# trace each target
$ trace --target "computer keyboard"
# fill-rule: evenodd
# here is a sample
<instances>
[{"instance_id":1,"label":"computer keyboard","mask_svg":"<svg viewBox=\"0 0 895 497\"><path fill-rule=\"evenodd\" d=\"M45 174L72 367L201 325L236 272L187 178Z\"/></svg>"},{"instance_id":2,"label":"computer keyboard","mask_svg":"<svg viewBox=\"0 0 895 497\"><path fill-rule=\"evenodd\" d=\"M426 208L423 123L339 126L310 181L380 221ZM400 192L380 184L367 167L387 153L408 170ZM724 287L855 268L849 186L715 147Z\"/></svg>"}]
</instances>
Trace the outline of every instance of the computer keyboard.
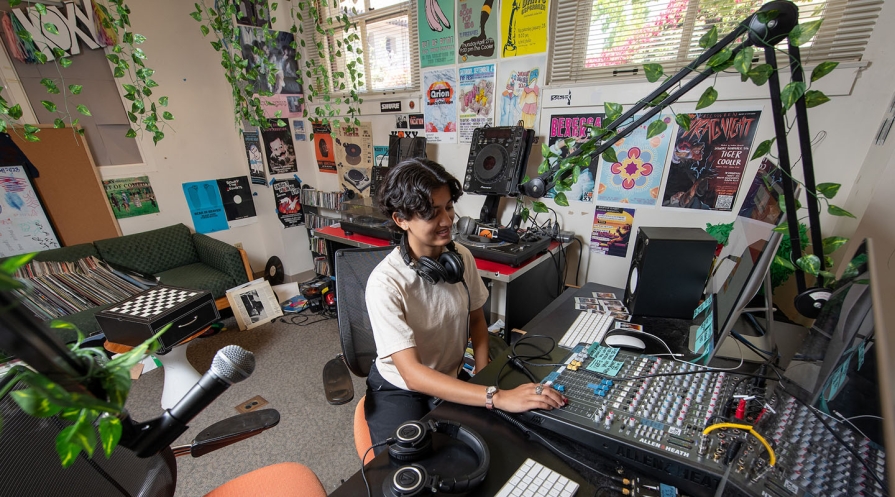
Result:
<instances>
[{"instance_id":1,"label":"computer keyboard","mask_svg":"<svg viewBox=\"0 0 895 497\"><path fill-rule=\"evenodd\" d=\"M496 497L539 496L546 495L560 497L570 497L574 495L579 487L578 483L574 482L557 472L533 460L528 458L516 471L496 495Z\"/></svg>"},{"instance_id":2,"label":"computer keyboard","mask_svg":"<svg viewBox=\"0 0 895 497\"><path fill-rule=\"evenodd\" d=\"M560 340L559 345L564 348L573 349L579 342L588 343L601 342L614 321L612 314L590 310L582 311Z\"/></svg>"}]
</instances>

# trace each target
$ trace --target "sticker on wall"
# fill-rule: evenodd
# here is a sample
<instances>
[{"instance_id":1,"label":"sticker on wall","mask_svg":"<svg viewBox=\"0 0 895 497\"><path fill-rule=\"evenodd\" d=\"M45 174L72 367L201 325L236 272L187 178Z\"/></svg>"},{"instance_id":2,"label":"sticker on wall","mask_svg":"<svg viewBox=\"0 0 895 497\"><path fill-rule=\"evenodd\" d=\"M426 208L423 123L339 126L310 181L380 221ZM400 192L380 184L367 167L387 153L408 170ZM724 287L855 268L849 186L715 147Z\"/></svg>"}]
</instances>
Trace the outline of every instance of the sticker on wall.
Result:
<instances>
[{"instance_id":1,"label":"sticker on wall","mask_svg":"<svg viewBox=\"0 0 895 497\"><path fill-rule=\"evenodd\" d=\"M419 58L421 68L455 64L455 49L454 0L417 0L418 14Z\"/></svg>"},{"instance_id":2,"label":"sticker on wall","mask_svg":"<svg viewBox=\"0 0 895 497\"><path fill-rule=\"evenodd\" d=\"M199 233L208 233L227 230L229 227L217 183L213 181L190 182L182 184L184 193L191 215L195 231Z\"/></svg>"},{"instance_id":3,"label":"sticker on wall","mask_svg":"<svg viewBox=\"0 0 895 497\"><path fill-rule=\"evenodd\" d=\"M540 76L544 74L546 66L546 55L537 56L514 59L501 62L498 69L497 86L498 98L499 126L515 126L520 124L529 129L536 129L540 89Z\"/></svg>"},{"instance_id":4,"label":"sticker on wall","mask_svg":"<svg viewBox=\"0 0 895 497\"><path fill-rule=\"evenodd\" d=\"M557 161L567 157L574 152L588 139L589 135L587 126L601 126L603 114L599 113L580 113L578 114L564 114L552 115L549 120L548 145L550 150L558 156L550 159L551 168ZM593 202L595 181L599 162L598 157L593 157L588 167L581 168L581 172L569 191L563 192L568 201ZM554 198L556 193L554 189L550 189L544 197Z\"/></svg>"},{"instance_id":5,"label":"sticker on wall","mask_svg":"<svg viewBox=\"0 0 895 497\"><path fill-rule=\"evenodd\" d=\"M460 84L459 107L460 108L459 121L460 143L471 143L473 131L477 128L488 126L493 126L495 71L495 64L485 64L471 67L463 67L459 68Z\"/></svg>"},{"instance_id":6,"label":"sticker on wall","mask_svg":"<svg viewBox=\"0 0 895 497\"><path fill-rule=\"evenodd\" d=\"M499 12L495 12L494 0L459 0L457 17L458 31L458 36L460 43L458 50L459 62L469 62L486 59L492 59L498 57L496 48L498 27L500 20Z\"/></svg>"},{"instance_id":7,"label":"sticker on wall","mask_svg":"<svg viewBox=\"0 0 895 497\"><path fill-rule=\"evenodd\" d=\"M601 168L600 180L597 188L599 201L650 206L657 205L668 150L672 136L672 118L667 115L659 115L644 123L627 136L612 146L618 161L610 164L604 162ZM669 127L655 137L647 138L649 125L660 120ZM638 116L628 122L633 123Z\"/></svg>"},{"instance_id":8,"label":"sticker on wall","mask_svg":"<svg viewBox=\"0 0 895 497\"><path fill-rule=\"evenodd\" d=\"M147 176L103 180L103 186L107 197L109 201L116 219L159 213L159 209L154 192Z\"/></svg>"},{"instance_id":9,"label":"sticker on wall","mask_svg":"<svg viewBox=\"0 0 895 497\"><path fill-rule=\"evenodd\" d=\"M501 36L504 41L501 51L501 57L505 58L545 52L547 47L547 33L549 4L548 0L513 0L505 3L501 11Z\"/></svg>"},{"instance_id":10,"label":"sticker on wall","mask_svg":"<svg viewBox=\"0 0 895 497\"><path fill-rule=\"evenodd\" d=\"M430 71L423 73L423 86L426 92L424 96L425 104L425 127L427 141L431 143L457 143L457 137L457 78L455 68Z\"/></svg>"}]
</instances>

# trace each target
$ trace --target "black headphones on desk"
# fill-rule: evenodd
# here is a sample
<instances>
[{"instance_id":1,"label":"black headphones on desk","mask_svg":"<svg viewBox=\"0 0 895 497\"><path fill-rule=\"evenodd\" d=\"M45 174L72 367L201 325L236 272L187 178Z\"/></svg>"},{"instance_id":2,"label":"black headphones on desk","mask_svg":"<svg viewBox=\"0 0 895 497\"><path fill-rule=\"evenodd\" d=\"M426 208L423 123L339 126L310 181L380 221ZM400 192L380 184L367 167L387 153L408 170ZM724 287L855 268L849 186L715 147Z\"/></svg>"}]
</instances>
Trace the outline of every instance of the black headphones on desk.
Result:
<instances>
[{"instance_id":1,"label":"black headphones on desk","mask_svg":"<svg viewBox=\"0 0 895 497\"><path fill-rule=\"evenodd\" d=\"M388 475L383 482L383 494L392 497L408 497L417 495L429 489L445 493L463 493L482 483L486 476L490 462L490 452L482 437L474 431L455 422L443 420L419 421L408 421L399 426L388 449L390 459L399 464L405 464ZM412 463L432 453L432 436L433 432L440 432L464 443L472 449L478 460L478 467L469 474L455 477L444 477L429 473L422 465Z\"/></svg>"},{"instance_id":2,"label":"black headphones on desk","mask_svg":"<svg viewBox=\"0 0 895 497\"><path fill-rule=\"evenodd\" d=\"M465 268L462 257L457 250L452 240L446 247L448 249L439 256L437 261L426 256L420 257L418 261L414 261L409 254L407 234L406 231L401 239L400 250L401 255L405 263L410 267L422 278L432 284L436 284L442 281L452 284L462 282Z\"/></svg>"}]
</instances>

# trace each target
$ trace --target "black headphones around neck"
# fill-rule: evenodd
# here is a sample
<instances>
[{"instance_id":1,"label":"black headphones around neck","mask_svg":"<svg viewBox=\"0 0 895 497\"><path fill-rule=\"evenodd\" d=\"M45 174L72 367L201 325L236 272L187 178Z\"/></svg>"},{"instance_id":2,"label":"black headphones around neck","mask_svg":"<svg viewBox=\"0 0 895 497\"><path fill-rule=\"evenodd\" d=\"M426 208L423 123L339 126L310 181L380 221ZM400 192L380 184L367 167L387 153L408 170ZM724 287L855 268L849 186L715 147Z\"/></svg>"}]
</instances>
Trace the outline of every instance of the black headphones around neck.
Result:
<instances>
[{"instance_id":1,"label":"black headphones around neck","mask_svg":"<svg viewBox=\"0 0 895 497\"><path fill-rule=\"evenodd\" d=\"M408 236L406 231L401 239L400 250L404 262L425 280L432 284L436 284L442 281L452 284L462 282L465 269L462 257L457 250L453 240L446 246L447 250L442 253L437 260L424 256L415 261L410 257L407 240Z\"/></svg>"},{"instance_id":2,"label":"black headphones around neck","mask_svg":"<svg viewBox=\"0 0 895 497\"><path fill-rule=\"evenodd\" d=\"M383 482L383 494L392 497L408 497L417 495L427 490L449 493L463 493L477 486L485 479L490 463L490 453L488 447L480 435L456 422L441 420L409 421L399 426L388 449L389 456L391 460L403 465L388 475ZM464 443L472 449L478 459L478 467L469 474L455 477L444 477L430 473L421 465L413 462L423 458L432 452L432 435L435 432L443 433Z\"/></svg>"}]
</instances>

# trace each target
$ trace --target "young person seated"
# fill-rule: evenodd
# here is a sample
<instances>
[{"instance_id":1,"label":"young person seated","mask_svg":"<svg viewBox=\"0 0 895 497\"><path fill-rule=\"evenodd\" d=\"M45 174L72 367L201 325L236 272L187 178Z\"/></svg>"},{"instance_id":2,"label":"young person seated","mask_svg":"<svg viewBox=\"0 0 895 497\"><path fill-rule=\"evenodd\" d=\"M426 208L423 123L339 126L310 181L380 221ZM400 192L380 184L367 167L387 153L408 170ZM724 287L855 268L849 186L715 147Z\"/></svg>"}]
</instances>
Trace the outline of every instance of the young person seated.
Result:
<instances>
[{"instance_id":1,"label":"young person seated","mask_svg":"<svg viewBox=\"0 0 895 497\"><path fill-rule=\"evenodd\" d=\"M402 243L377 266L369 277L366 289L366 302L378 354L367 379L365 414L374 445L386 441L403 422L420 419L434 407L434 398L472 406L481 406L513 412L562 407L568 400L551 388L531 383L509 390L501 390L465 382L457 378L469 336L473 345L476 373L489 363L489 341L483 306L488 296L472 255L467 248L452 242L451 231L454 218L454 204L462 194L461 184L439 164L427 159L410 159L390 168L379 191L379 207L403 232ZM376 447L376 453L382 452L386 446Z\"/></svg>"}]
</instances>

